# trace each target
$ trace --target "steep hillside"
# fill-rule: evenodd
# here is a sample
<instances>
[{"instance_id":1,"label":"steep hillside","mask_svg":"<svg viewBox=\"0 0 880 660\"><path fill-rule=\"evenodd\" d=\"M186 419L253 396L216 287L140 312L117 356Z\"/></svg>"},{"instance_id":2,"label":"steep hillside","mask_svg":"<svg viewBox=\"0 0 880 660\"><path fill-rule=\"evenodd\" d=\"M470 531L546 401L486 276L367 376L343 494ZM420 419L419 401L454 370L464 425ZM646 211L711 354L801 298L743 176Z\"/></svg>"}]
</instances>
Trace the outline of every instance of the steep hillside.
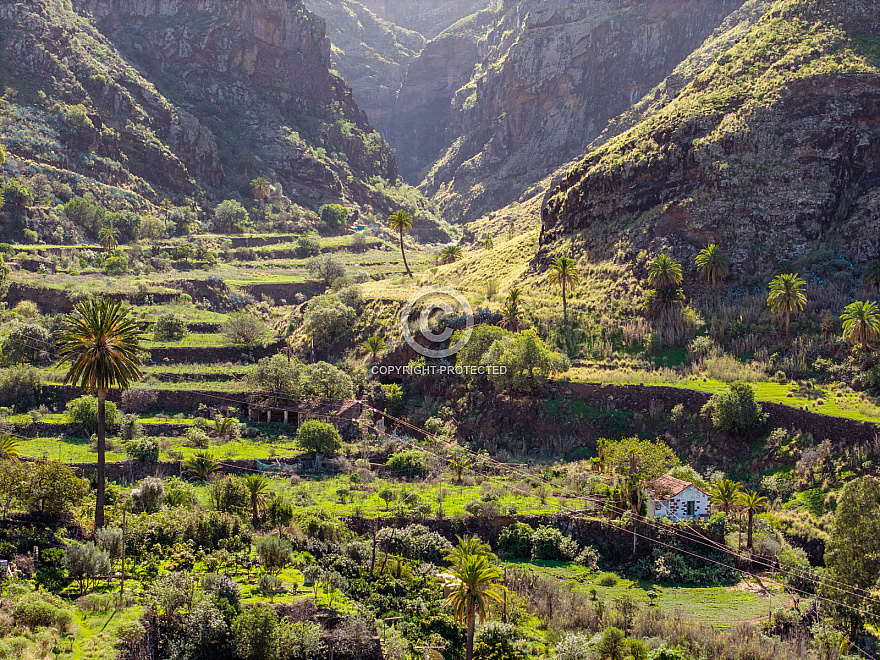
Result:
<instances>
[{"instance_id":1,"label":"steep hillside","mask_svg":"<svg viewBox=\"0 0 880 660\"><path fill-rule=\"evenodd\" d=\"M420 216L418 226L434 239L446 238L428 207L411 194L393 189L398 174L393 152L370 125L345 83L330 68L331 49L323 21L307 11L300 0L261 0L245 3L202 1L118 3L107 0L83 0L73 5L57 0L32 0L0 5L0 50L4 96L2 144L10 155L5 171L21 176L37 188L40 198L62 200L89 193L110 209L146 209L168 197L175 203L207 209L224 197L249 197L249 181L259 175L280 185L288 199L314 209L323 202L341 201L386 214L405 200ZM59 220L49 212L45 218L48 223Z\"/></svg>"},{"instance_id":2,"label":"steep hillside","mask_svg":"<svg viewBox=\"0 0 880 660\"><path fill-rule=\"evenodd\" d=\"M367 115L371 122L384 137L393 123L391 117L398 91L405 78L408 68L425 46L427 39L417 32L403 28L378 17L362 4L353 0L305 0L309 9L326 20L328 36L332 44L331 65L351 87L358 105Z\"/></svg>"},{"instance_id":3,"label":"steep hillside","mask_svg":"<svg viewBox=\"0 0 880 660\"><path fill-rule=\"evenodd\" d=\"M627 109L664 78L742 4L742 0L678 0L660 3L637 0L545 3L535 0L503 3L503 14L485 36L485 50L470 79L454 96L446 150L431 169L420 188L440 205L446 217L467 221L519 198L524 190L579 154L603 129L608 121Z\"/></svg>"},{"instance_id":4,"label":"steep hillside","mask_svg":"<svg viewBox=\"0 0 880 660\"><path fill-rule=\"evenodd\" d=\"M823 245L860 261L877 256L880 198L878 169L880 114L880 9L875 1L827 3L816 0L779 0L773 4L751 0L740 17L686 65L692 67L661 85L648 103L620 121L566 178L555 192L546 207L545 232L552 252L560 240L609 254L615 247L629 253L671 245L680 257L689 258L708 242L717 241L731 253L740 273L758 271L779 260L796 258Z\"/></svg>"}]
</instances>

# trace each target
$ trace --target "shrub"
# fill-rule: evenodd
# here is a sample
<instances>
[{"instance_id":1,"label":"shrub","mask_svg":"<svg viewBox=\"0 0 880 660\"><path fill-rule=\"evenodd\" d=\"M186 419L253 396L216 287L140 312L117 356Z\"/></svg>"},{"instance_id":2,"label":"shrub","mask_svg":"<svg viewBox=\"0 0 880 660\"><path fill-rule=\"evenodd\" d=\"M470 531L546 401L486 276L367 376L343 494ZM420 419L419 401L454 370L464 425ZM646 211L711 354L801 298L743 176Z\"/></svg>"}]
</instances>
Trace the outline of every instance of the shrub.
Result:
<instances>
[{"instance_id":1,"label":"shrub","mask_svg":"<svg viewBox=\"0 0 880 660\"><path fill-rule=\"evenodd\" d=\"M105 211L103 208L83 198L76 198L64 204L64 212L68 219L81 228L93 237L97 237L104 223Z\"/></svg>"},{"instance_id":2,"label":"shrub","mask_svg":"<svg viewBox=\"0 0 880 660\"><path fill-rule=\"evenodd\" d=\"M132 504L135 511L142 511L148 513L153 513L159 510L163 502L165 495L165 491L163 482L160 478L152 477L148 477L141 481L136 489L132 490L131 494Z\"/></svg>"},{"instance_id":3,"label":"shrub","mask_svg":"<svg viewBox=\"0 0 880 660\"><path fill-rule=\"evenodd\" d=\"M30 366L19 366L4 370L0 376L0 406L11 408L16 412L22 413L34 408L40 403L41 379L36 369Z\"/></svg>"},{"instance_id":4,"label":"shrub","mask_svg":"<svg viewBox=\"0 0 880 660\"><path fill-rule=\"evenodd\" d=\"M615 586L618 582L618 578L616 574L608 572L599 575L596 581L600 586L609 587Z\"/></svg>"},{"instance_id":5,"label":"shrub","mask_svg":"<svg viewBox=\"0 0 880 660\"><path fill-rule=\"evenodd\" d=\"M391 415L398 415L403 411L404 405L404 395L402 387L396 383L386 384L381 386L385 404L385 412Z\"/></svg>"},{"instance_id":6,"label":"shrub","mask_svg":"<svg viewBox=\"0 0 880 660\"><path fill-rule=\"evenodd\" d=\"M512 624L498 621L489 621L480 628L476 634L474 642L474 659L479 660L526 660L526 654L523 648L523 642L518 628Z\"/></svg>"},{"instance_id":7,"label":"shrub","mask_svg":"<svg viewBox=\"0 0 880 660\"><path fill-rule=\"evenodd\" d=\"M201 579L201 586L207 592L219 598L224 598L233 608L238 608L241 600L241 589L237 582L227 575L209 574L205 574Z\"/></svg>"},{"instance_id":8,"label":"shrub","mask_svg":"<svg viewBox=\"0 0 880 660\"><path fill-rule=\"evenodd\" d=\"M269 332L268 328L264 322L256 315L244 312L241 312L230 315L224 324L223 333L231 344L257 344L267 339Z\"/></svg>"},{"instance_id":9,"label":"shrub","mask_svg":"<svg viewBox=\"0 0 880 660\"><path fill-rule=\"evenodd\" d=\"M313 297L307 305L304 315L304 332L314 340L316 346L323 347L329 346L334 341L351 331L356 315L355 310L344 304L335 293Z\"/></svg>"},{"instance_id":10,"label":"shrub","mask_svg":"<svg viewBox=\"0 0 880 660\"><path fill-rule=\"evenodd\" d=\"M425 452L414 449L399 452L391 456L387 462L387 467L394 473L399 476L418 477L424 476L428 469L428 456Z\"/></svg>"},{"instance_id":11,"label":"shrub","mask_svg":"<svg viewBox=\"0 0 880 660\"><path fill-rule=\"evenodd\" d=\"M303 397L318 397L332 399L352 399L355 395L355 389L351 376L337 367L326 362L321 361L310 365L303 365L300 377L300 392Z\"/></svg>"},{"instance_id":12,"label":"shrub","mask_svg":"<svg viewBox=\"0 0 880 660\"><path fill-rule=\"evenodd\" d=\"M160 450L159 441L155 438L143 436L139 436L123 442L128 456L133 459L141 461L154 462L158 461Z\"/></svg>"},{"instance_id":13,"label":"shrub","mask_svg":"<svg viewBox=\"0 0 880 660\"><path fill-rule=\"evenodd\" d=\"M259 660L279 657L280 645L280 628L279 619L275 609L266 604L258 604L245 607L233 623L236 657L246 660Z\"/></svg>"},{"instance_id":14,"label":"shrub","mask_svg":"<svg viewBox=\"0 0 880 660\"><path fill-rule=\"evenodd\" d=\"M250 500L248 490L242 478L232 475L213 481L210 486L210 494L212 503L217 510L222 512L239 515L246 515L250 510Z\"/></svg>"},{"instance_id":15,"label":"shrub","mask_svg":"<svg viewBox=\"0 0 880 660\"><path fill-rule=\"evenodd\" d=\"M318 237L312 234L301 236L297 242L297 252L300 257L306 257L316 255L320 252L321 247Z\"/></svg>"},{"instance_id":16,"label":"shrub","mask_svg":"<svg viewBox=\"0 0 880 660\"><path fill-rule=\"evenodd\" d=\"M297 431L296 440L300 447L307 451L313 451L328 456L334 455L342 446L342 438L334 426L326 422L315 420L310 420L303 423Z\"/></svg>"},{"instance_id":17,"label":"shrub","mask_svg":"<svg viewBox=\"0 0 880 660\"><path fill-rule=\"evenodd\" d=\"M118 627L116 632L118 641L124 645L130 645L141 639L146 634L146 629L139 620L121 623Z\"/></svg>"},{"instance_id":18,"label":"shrub","mask_svg":"<svg viewBox=\"0 0 880 660\"><path fill-rule=\"evenodd\" d=\"M251 228L247 211L238 200L225 200L218 205L215 210L214 225L214 229L219 233L240 233Z\"/></svg>"},{"instance_id":19,"label":"shrub","mask_svg":"<svg viewBox=\"0 0 880 660\"><path fill-rule=\"evenodd\" d=\"M71 542L66 551L65 566L70 577L78 581L80 586L80 592L85 593L91 584L93 588L99 576L108 574L110 567L109 553L100 550L94 543L82 543Z\"/></svg>"},{"instance_id":20,"label":"shrub","mask_svg":"<svg viewBox=\"0 0 880 660\"><path fill-rule=\"evenodd\" d=\"M190 484L178 477L170 477L165 480L164 486L165 490L165 505L171 507L193 508L198 502L198 497L195 488Z\"/></svg>"},{"instance_id":21,"label":"shrub","mask_svg":"<svg viewBox=\"0 0 880 660\"><path fill-rule=\"evenodd\" d=\"M543 525L535 530L531 537L532 549L532 560L545 560L568 561L572 560L579 554L579 547L576 541L562 534L561 530Z\"/></svg>"},{"instance_id":22,"label":"shrub","mask_svg":"<svg viewBox=\"0 0 880 660\"><path fill-rule=\"evenodd\" d=\"M69 422L78 425L87 433L91 434L96 432L98 420L98 402L96 396L86 395L68 402L66 406L66 413ZM117 424L119 417L118 407L112 401L105 401L105 420L107 425Z\"/></svg>"},{"instance_id":23,"label":"shrub","mask_svg":"<svg viewBox=\"0 0 880 660\"><path fill-rule=\"evenodd\" d=\"M347 224L349 216L349 209L339 204L326 204L320 207L319 212L320 218L329 227L334 229L343 227Z\"/></svg>"},{"instance_id":24,"label":"shrub","mask_svg":"<svg viewBox=\"0 0 880 660\"><path fill-rule=\"evenodd\" d=\"M497 548L499 552L510 558L527 558L531 557L532 551L532 536L535 530L526 523L517 521L513 523L502 530L497 543Z\"/></svg>"},{"instance_id":25,"label":"shrub","mask_svg":"<svg viewBox=\"0 0 880 660\"><path fill-rule=\"evenodd\" d=\"M55 343L49 330L40 325L31 323L16 323L12 327L0 346L3 362L10 365L33 362L45 362L51 359L55 352Z\"/></svg>"},{"instance_id":26,"label":"shrub","mask_svg":"<svg viewBox=\"0 0 880 660\"><path fill-rule=\"evenodd\" d=\"M24 595L15 602L13 613L16 624L32 629L39 627L50 627L56 622L60 608L61 602L54 597L44 593L37 592Z\"/></svg>"},{"instance_id":27,"label":"shrub","mask_svg":"<svg viewBox=\"0 0 880 660\"><path fill-rule=\"evenodd\" d=\"M257 554L265 571L271 575L278 575L292 560L292 550L290 544L285 540L272 536L260 538L256 544Z\"/></svg>"},{"instance_id":28,"label":"shrub","mask_svg":"<svg viewBox=\"0 0 880 660\"><path fill-rule=\"evenodd\" d=\"M482 359L483 363L506 367L503 373L493 373L489 380L500 389L522 392L536 391L544 386L551 375L566 371L569 367L568 359L561 354L552 350L537 334L532 328L521 333L498 340L493 344Z\"/></svg>"},{"instance_id":29,"label":"shrub","mask_svg":"<svg viewBox=\"0 0 880 660\"><path fill-rule=\"evenodd\" d=\"M180 341L189 333L185 321L172 311L159 316L154 325L153 332L153 337L154 341Z\"/></svg>"},{"instance_id":30,"label":"shrub","mask_svg":"<svg viewBox=\"0 0 880 660\"><path fill-rule=\"evenodd\" d=\"M590 660L592 653L591 636L580 632L569 632L565 636L555 647L555 656L556 660Z\"/></svg>"},{"instance_id":31,"label":"shrub","mask_svg":"<svg viewBox=\"0 0 880 660\"><path fill-rule=\"evenodd\" d=\"M333 255L326 254L319 256L313 257L309 259L306 265L309 273L312 277L322 280L326 286L330 286L335 280L345 277L346 273L346 268L342 261Z\"/></svg>"},{"instance_id":32,"label":"shrub","mask_svg":"<svg viewBox=\"0 0 880 660\"><path fill-rule=\"evenodd\" d=\"M726 390L714 394L704 408L704 412L711 412L713 424L718 430L740 434L748 434L754 431L765 423L768 417L763 411L760 405L756 403L754 387L745 383L732 383Z\"/></svg>"},{"instance_id":33,"label":"shrub","mask_svg":"<svg viewBox=\"0 0 880 660\"><path fill-rule=\"evenodd\" d=\"M123 391L121 398L122 409L130 413L142 413L151 411L155 409L158 401L158 392L154 390L135 388Z\"/></svg>"},{"instance_id":34,"label":"shrub","mask_svg":"<svg viewBox=\"0 0 880 660\"><path fill-rule=\"evenodd\" d=\"M128 258L122 255L112 256L104 260L104 271L107 275L114 276L120 276L129 272L129 263Z\"/></svg>"}]
</instances>

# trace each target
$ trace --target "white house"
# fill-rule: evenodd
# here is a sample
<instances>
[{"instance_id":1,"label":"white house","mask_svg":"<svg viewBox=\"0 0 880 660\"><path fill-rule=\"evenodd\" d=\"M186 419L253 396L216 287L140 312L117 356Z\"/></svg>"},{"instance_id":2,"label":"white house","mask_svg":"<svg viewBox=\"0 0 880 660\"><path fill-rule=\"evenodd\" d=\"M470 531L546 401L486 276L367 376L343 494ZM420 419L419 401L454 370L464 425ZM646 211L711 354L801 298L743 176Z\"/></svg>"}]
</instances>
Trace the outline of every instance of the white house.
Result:
<instances>
[{"instance_id":1,"label":"white house","mask_svg":"<svg viewBox=\"0 0 880 660\"><path fill-rule=\"evenodd\" d=\"M647 510L648 517L655 518L667 518L673 521L690 520L709 517L711 513L711 497L692 483L669 475L663 475L646 484Z\"/></svg>"}]
</instances>

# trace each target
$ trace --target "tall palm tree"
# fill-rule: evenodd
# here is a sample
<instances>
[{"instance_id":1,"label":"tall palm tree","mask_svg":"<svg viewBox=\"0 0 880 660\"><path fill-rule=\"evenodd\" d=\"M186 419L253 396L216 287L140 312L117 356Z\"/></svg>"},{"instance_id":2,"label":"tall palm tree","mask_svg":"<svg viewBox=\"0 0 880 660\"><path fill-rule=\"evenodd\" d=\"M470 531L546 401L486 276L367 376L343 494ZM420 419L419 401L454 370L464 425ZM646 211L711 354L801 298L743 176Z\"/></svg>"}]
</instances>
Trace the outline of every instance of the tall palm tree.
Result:
<instances>
[{"instance_id":1,"label":"tall palm tree","mask_svg":"<svg viewBox=\"0 0 880 660\"><path fill-rule=\"evenodd\" d=\"M220 469L221 465L217 462L209 451L203 450L204 451L195 452L185 463L186 468L192 472L199 480L204 481L214 472Z\"/></svg>"},{"instance_id":2,"label":"tall palm tree","mask_svg":"<svg viewBox=\"0 0 880 660\"><path fill-rule=\"evenodd\" d=\"M680 286L683 279L682 269L681 265L675 258L668 254L664 253L654 258L648 265L648 285L652 288L660 290Z\"/></svg>"},{"instance_id":3,"label":"tall palm tree","mask_svg":"<svg viewBox=\"0 0 880 660\"><path fill-rule=\"evenodd\" d=\"M399 235L400 247L402 256L407 274L413 279L413 275L408 265L405 254L404 241L404 234L412 230L412 217L405 211L401 209L389 217L389 227Z\"/></svg>"},{"instance_id":4,"label":"tall palm tree","mask_svg":"<svg viewBox=\"0 0 880 660\"><path fill-rule=\"evenodd\" d=\"M715 288L718 279L722 279L728 275L730 270L730 260L726 252L715 244L710 244L700 252L695 260L699 275L703 280L708 282L712 288Z\"/></svg>"},{"instance_id":5,"label":"tall palm tree","mask_svg":"<svg viewBox=\"0 0 880 660\"><path fill-rule=\"evenodd\" d=\"M500 582L503 576L501 570L491 563L492 554L474 550L459 539L459 545L448 558L452 561L452 566L440 576L444 589L448 594L445 601L445 606L450 609L457 620L467 627L466 660L472 660L475 622L477 615L483 621L490 615L489 608L490 602L502 603L505 588Z\"/></svg>"},{"instance_id":6,"label":"tall palm tree","mask_svg":"<svg viewBox=\"0 0 880 660\"><path fill-rule=\"evenodd\" d=\"M98 408L97 431L98 460L97 473L98 478L95 517L95 528L101 528L104 523L105 481L105 404L108 393L114 386L124 390L142 378L141 361L138 355L139 341L147 336L144 329L116 299L92 299L77 303L72 312L64 318L59 335L61 347L60 356L63 360L71 363L63 383L78 385L85 391L96 395Z\"/></svg>"},{"instance_id":7,"label":"tall palm tree","mask_svg":"<svg viewBox=\"0 0 880 660\"><path fill-rule=\"evenodd\" d=\"M164 211L165 215L165 220L167 224L170 217L170 212L174 209L174 204L168 198L164 198L160 204L160 208Z\"/></svg>"},{"instance_id":8,"label":"tall palm tree","mask_svg":"<svg viewBox=\"0 0 880 660\"><path fill-rule=\"evenodd\" d=\"M840 317L843 322L842 327L844 336L854 344L860 344L860 351L865 352L868 348L868 342L880 336L880 311L876 302L870 301L856 301L845 307L844 314Z\"/></svg>"},{"instance_id":9,"label":"tall palm tree","mask_svg":"<svg viewBox=\"0 0 880 660\"><path fill-rule=\"evenodd\" d=\"M522 296L522 290L518 287L513 287L509 290L502 308L503 319L499 325L503 328L515 332L519 331L524 326L520 318L520 304Z\"/></svg>"},{"instance_id":10,"label":"tall palm tree","mask_svg":"<svg viewBox=\"0 0 880 660\"><path fill-rule=\"evenodd\" d=\"M99 239L102 246L106 249L109 255L118 245L119 231L112 222L109 222L103 226L99 234Z\"/></svg>"},{"instance_id":11,"label":"tall palm tree","mask_svg":"<svg viewBox=\"0 0 880 660\"><path fill-rule=\"evenodd\" d=\"M269 182L263 177L261 176L250 182L252 196L256 202L257 201L260 207L261 219L265 222L266 217L265 208L266 199L271 189Z\"/></svg>"},{"instance_id":12,"label":"tall palm tree","mask_svg":"<svg viewBox=\"0 0 880 660\"><path fill-rule=\"evenodd\" d=\"M562 294L564 314L564 323L567 328L567 292L568 288L573 287L580 283L580 274L579 274L576 261L568 257L560 257L551 262L549 281L551 285L560 285L562 290Z\"/></svg>"},{"instance_id":13,"label":"tall palm tree","mask_svg":"<svg viewBox=\"0 0 880 660\"><path fill-rule=\"evenodd\" d=\"M372 336L362 343L362 347L369 353L370 353L373 361L377 359L378 354L387 348L387 345L384 339L378 336Z\"/></svg>"},{"instance_id":14,"label":"tall palm tree","mask_svg":"<svg viewBox=\"0 0 880 660\"><path fill-rule=\"evenodd\" d=\"M770 283L770 293L768 299L768 305L774 313L785 316L786 340L790 339L789 327L791 313L804 309L807 303L806 288L806 282L796 274L790 273L777 275Z\"/></svg>"},{"instance_id":15,"label":"tall palm tree","mask_svg":"<svg viewBox=\"0 0 880 660\"><path fill-rule=\"evenodd\" d=\"M736 503L739 496L740 484L730 479L725 479L712 485L710 489L710 493L713 503L719 505L728 514L730 510Z\"/></svg>"},{"instance_id":16,"label":"tall palm tree","mask_svg":"<svg viewBox=\"0 0 880 660\"><path fill-rule=\"evenodd\" d=\"M463 256L463 249L458 245L449 245L444 247L440 254L440 264L450 264L460 260Z\"/></svg>"},{"instance_id":17,"label":"tall palm tree","mask_svg":"<svg viewBox=\"0 0 880 660\"><path fill-rule=\"evenodd\" d=\"M767 508L769 504L767 498L761 495L756 491L746 489L740 493L737 503L748 513L747 549L751 549L753 544L753 522L754 514L759 512Z\"/></svg>"},{"instance_id":18,"label":"tall palm tree","mask_svg":"<svg viewBox=\"0 0 880 660\"><path fill-rule=\"evenodd\" d=\"M245 484L250 496L252 511L252 519L255 530L259 525L259 517L260 513L266 506L270 483L266 477L258 474L250 474L245 477Z\"/></svg>"}]
</instances>

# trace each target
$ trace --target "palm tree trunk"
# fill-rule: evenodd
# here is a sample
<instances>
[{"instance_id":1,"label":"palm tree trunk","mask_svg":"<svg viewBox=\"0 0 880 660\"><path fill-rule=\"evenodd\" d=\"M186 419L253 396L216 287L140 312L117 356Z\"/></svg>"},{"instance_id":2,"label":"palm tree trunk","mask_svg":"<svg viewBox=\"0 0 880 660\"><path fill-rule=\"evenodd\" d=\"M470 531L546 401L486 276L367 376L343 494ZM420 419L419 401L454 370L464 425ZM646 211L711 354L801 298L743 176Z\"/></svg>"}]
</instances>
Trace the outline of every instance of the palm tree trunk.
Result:
<instances>
[{"instance_id":1,"label":"palm tree trunk","mask_svg":"<svg viewBox=\"0 0 880 660\"><path fill-rule=\"evenodd\" d=\"M410 278L413 278L413 275L408 265L405 254L404 243L404 238L402 230L400 236L400 246L403 260L407 273Z\"/></svg>"},{"instance_id":2,"label":"palm tree trunk","mask_svg":"<svg viewBox=\"0 0 880 660\"><path fill-rule=\"evenodd\" d=\"M786 310L785 318L786 322L786 342L790 341L789 324L790 326L790 311Z\"/></svg>"},{"instance_id":3,"label":"palm tree trunk","mask_svg":"<svg viewBox=\"0 0 880 660\"><path fill-rule=\"evenodd\" d=\"M468 605L467 616L467 628L466 651L465 660L472 660L473 656L474 631L475 625L475 614L473 601Z\"/></svg>"},{"instance_id":4,"label":"palm tree trunk","mask_svg":"<svg viewBox=\"0 0 880 660\"><path fill-rule=\"evenodd\" d=\"M252 514L254 531L258 528L259 524L258 508L258 504L255 498L252 501Z\"/></svg>"},{"instance_id":5,"label":"palm tree trunk","mask_svg":"<svg viewBox=\"0 0 880 660\"><path fill-rule=\"evenodd\" d=\"M753 542L753 516L754 512L752 509L748 509L748 519L747 542L747 549L751 549Z\"/></svg>"},{"instance_id":6,"label":"palm tree trunk","mask_svg":"<svg viewBox=\"0 0 880 660\"><path fill-rule=\"evenodd\" d=\"M566 333L567 331L568 324L567 319L567 302L566 287L566 283L564 279L562 281L562 294L564 314L564 324L566 328Z\"/></svg>"},{"instance_id":7,"label":"palm tree trunk","mask_svg":"<svg viewBox=\"0 0 880 660\"><path fill-rule=\"evenodd\" d=\"M97 486L95 516L95 529L101 529L104 525L105 483L105 440L106 436L105 413L106 391L102 390L98 390L97 395L97 449L98 453L97 474Z\"/></svg>"}]
</instances>

